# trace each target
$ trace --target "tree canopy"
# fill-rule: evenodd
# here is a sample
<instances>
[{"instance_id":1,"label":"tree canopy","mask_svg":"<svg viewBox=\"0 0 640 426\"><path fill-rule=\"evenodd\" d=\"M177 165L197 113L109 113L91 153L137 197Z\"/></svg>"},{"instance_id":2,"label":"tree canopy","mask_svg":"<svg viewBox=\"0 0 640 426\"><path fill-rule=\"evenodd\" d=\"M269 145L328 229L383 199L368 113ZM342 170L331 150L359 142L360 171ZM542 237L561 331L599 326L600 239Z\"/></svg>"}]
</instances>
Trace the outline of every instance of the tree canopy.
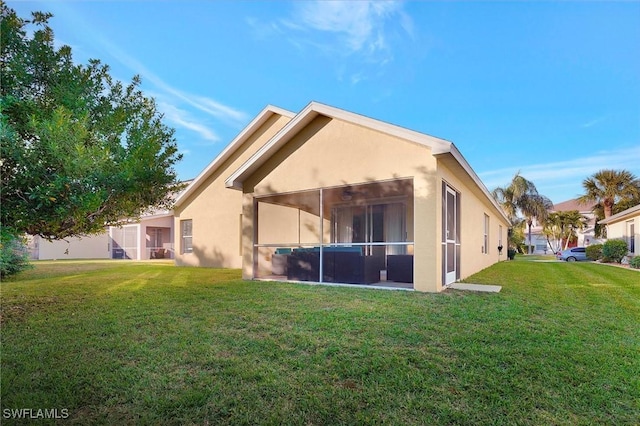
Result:
<instances>
[{"instance_id":1,"label":"tree canopy","mask_svg":"<svg viewBox=\"0 0 640 426\"><path fill-rule=\"evenodd\" d=\"M170 195L180 187L173 167L180 159L173 130L165 125L153 99L145 96L140 89L141 80L136 75L128 85L110 77L108 66L95 59L84 65L74 63L70 46L55 47L54 34L48 23L52 15L34 11L30 20L23 19L0 1L1 15L0 123L1 225L20 232L55 239L100 232L106 225L118 223L124 218L136 218L149 208L170 208Z\"/></svg>"},{"instance_id":2,"label":"tree canopy","mask_svg":"<svg viewBox=\"0 0 640 426\"><path fill-rule=\"evenodd\" d=\"M541 222L545 220L549 211L553 206L552 202L545 196L538 193L537 189L534 183L521 176L518 171L508 186L495 188L491 193L501 205L509 218L513 224L524 223L528 225L528 235L529 245L531 242L531 229L534 218ZM518 220L518 213L524 217L524 221Z\"/></svg>"},{"instance_id":3,"label":"tree canopy","mask_svg":"<svg viewBox=\"0 0 640 426\"><path fill-rule=\"evenodd\" d=\"M640 180L630 172L626 170L616 170L607 169L599 171L592 176L587 178L583 181L583 187L586 193L577 199L582 203L597 202L595 209L597 215L600 211L605 219L620 211L632 207L640 203ZM616 205L622 208L616 209Z\"/></svg>"}]
</instances>

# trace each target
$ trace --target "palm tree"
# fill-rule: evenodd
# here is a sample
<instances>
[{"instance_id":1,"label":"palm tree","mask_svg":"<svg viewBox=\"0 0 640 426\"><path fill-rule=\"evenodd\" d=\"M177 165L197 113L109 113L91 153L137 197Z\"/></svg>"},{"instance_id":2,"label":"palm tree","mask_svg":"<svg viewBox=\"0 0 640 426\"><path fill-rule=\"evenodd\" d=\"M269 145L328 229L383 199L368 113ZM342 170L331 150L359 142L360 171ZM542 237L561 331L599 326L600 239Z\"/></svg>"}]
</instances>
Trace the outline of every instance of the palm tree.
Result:
<instances>
[{"instance_id":1,"label":"palm tree","mask_svg":"<svg viewBox=\"0 0 640 426\"><path fill-rule=\"evenodd\" d=\"M610 217L613 213L614 208L617 203L622 203L629 204L640 198L640 181L630 172L626 170L601 170L583 181L583 186L586 193L578 198L579 202L585 204L591 202L595 202L601 206L604 214L604 218Z\"/></svg>"},{"instance_id":2,"label":"palm tree","mask_svg":"<svg viewBox=\"0 0 640 426\"><path fill-rule=\"evenodd\" d=\"M519 171L512 179L512 180L508 186L495 188L492 192L492 194L496 200L498 200L509 219L513 222L517 221L517 217L521 202L523 198L532 186L535 190L535 185L530 181L521 176Z\"/></svg>"},{"instance_id":3,"label":"palm tree","mask_svg":"<svg viewBox=\"0 0 640 426\"><path fill-rule=\"evenodd\" d=\"M527 194L522 198L521 202L520 209L525 218L528 228L528 245L529 243L528 251L531 255L531 229L535 218L538 223L544 223L548 215L549 210L553 208L553 202L545 196L538 194L534 185Z\"/></svg>"},{"instance_id":4,"label":"palm tree","mask_svg":"<svg viewBox=\"0 0 640 426\"><path fill-rule=\"evenodd\" d=\"M577 239L577 230L582 230L587 227L588 220L585 216L581 215L578 210L572 210L574 211L560 212L563 219L564 224L566 228L565 235L565 245L564 249L566 250L570 241Z\"/></svg>"},{"instance_id":5,"label":"palm tree","mask_svg":"<svg viewBox=\"0 0 640 426\"><path fill-rule=\"evenodd\" d=\"M492 192L493 197L498 201L512 224L517 223L517 196L515 192L513 185L508 186L503 188L501 187L495 188Z\"/></svg>"},{"instance_id":6,"label":"palm tree","mask_svg":"<svg viewBox=\"0 0 640 426\"><path fill-rule=\"evenodd\" d=\"M502 206L510 220L514 223L519 212L523 215L528 226L528 251L530 254L531 248L531 229L534 219L542 223L546 219L548 212L553 206L552 202L546 197L538 193L534 183L521 176L519 171L513 178L510 184L504 188L498 187L492 193L494 197Z\"/></svg>"},{"instance_id":7,"label":"palm tree","mask_svg":"<svg viewBox=\"0 0 640 426\"><path fill-rule=\"evenodd\" d=\"M562 245L562 239L565 232L564 225L561 217L559 212L554 212L549 214L543 228L543 233L546 237L549 248L555 253L561 251Z\"/></svg>"},{"instance_id":8,"label":"palm tree","mask_svg":"<svg viewBox=\"0 0 640 426\"><path fill-rule=\"evenodd\" d=\"M577 237L577 229L583 229L586 225L587 219L576 210L571 211L565 211L553 212L549 214L543 228L543 234L547 237L547 241L552 251L557 252L563 249L562 242L564 239L564 250L568 248L569 243ZM555 245L552 244L550 239L554 239Z\"/></svg>"}]
</instances>

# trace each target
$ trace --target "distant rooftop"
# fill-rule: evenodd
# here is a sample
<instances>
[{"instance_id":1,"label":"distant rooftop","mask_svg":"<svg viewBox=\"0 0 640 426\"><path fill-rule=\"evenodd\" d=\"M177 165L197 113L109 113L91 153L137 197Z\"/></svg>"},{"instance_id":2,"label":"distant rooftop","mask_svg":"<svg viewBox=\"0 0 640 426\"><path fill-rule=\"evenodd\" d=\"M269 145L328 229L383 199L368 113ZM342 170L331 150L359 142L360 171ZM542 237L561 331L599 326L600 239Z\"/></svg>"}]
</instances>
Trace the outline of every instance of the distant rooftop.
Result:
<instances>
[{"instance_id":1,"label":"distant rooftop","mask_svg":"<svg viewBox=\"0 0 640 426\"><path fill-rule=\"evenodd\" d=\"M577 199L572 199L554 205L551 211L571 211L576 210L580 212L591 212L596 204L595 202L590 202L586 204L579 203Z\"/></svg>"}]
</instances>

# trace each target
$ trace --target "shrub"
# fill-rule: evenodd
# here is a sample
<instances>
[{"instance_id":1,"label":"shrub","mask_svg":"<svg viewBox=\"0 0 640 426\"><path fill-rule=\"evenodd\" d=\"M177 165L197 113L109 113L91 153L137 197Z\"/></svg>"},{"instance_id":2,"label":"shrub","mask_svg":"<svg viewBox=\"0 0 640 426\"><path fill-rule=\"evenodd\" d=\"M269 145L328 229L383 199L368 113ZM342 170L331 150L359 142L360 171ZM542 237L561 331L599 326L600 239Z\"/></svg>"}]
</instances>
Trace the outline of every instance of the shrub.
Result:
<instances>
[{"instance_id":1,"label":"shrub","mask_svg":"<svg viewBox=\"0 0 640 426\"><path fill-rule=\"evenodd\" d=\"M617 263L621 263L623 257L627 256L628 250L627 244L624 240L618 239L612 239L604 243L602 251L602 254L604 258Z\"/></svg>"},{"instance_id":2,"label":"shrub","mask_svg":"<svg viewBox=\"0 0 640 426\"><path fill-rule=\"evenodd\" d=\"M0 278L4 278L18 273L33 266L29 262L29 255L23 239L15 233L12 229L0 226Z\"/></svg>"},{"instance_id":3,"label":"shrub","mask_svg":"<svg viewBox=\"0 0 640 426\"><path fill-rule=\"evenodd\" d=\"M629 263L630 267L636 269L640 269L640 255L632 258Z\"/></svg>"},{"instance_id":4,"label":"shrub","mask_svg":"<svg viewBox=\"0 0 640 426\"><path fill-rule=\"evenodd\" d=\"M601 244L595 244L588 246L586 249L586 255L588 259L594 261L602 259L603 255L602 251L603 249L603 245Z\"/></svg>"}]
</instances>

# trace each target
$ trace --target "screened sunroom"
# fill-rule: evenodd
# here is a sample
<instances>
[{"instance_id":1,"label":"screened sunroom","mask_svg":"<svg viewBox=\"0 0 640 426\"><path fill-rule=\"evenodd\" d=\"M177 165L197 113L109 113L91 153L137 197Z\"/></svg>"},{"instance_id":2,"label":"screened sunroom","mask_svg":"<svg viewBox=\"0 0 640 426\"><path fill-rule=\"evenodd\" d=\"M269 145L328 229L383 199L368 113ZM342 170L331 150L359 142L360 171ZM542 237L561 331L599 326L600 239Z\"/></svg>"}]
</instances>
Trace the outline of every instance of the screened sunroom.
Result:
<instances>
[{"instance_id":1,"label":"screened sunroom","mask_svg":"<svg viewBox=\"0 0 640 426\"><path fill-rule=\"evenodd\" d=\"M413 288L413 179L407 178L260 196L254 197L254 278L265 279L327 283L361 284L405 288Z\"/></svg>"}]
</instances>

